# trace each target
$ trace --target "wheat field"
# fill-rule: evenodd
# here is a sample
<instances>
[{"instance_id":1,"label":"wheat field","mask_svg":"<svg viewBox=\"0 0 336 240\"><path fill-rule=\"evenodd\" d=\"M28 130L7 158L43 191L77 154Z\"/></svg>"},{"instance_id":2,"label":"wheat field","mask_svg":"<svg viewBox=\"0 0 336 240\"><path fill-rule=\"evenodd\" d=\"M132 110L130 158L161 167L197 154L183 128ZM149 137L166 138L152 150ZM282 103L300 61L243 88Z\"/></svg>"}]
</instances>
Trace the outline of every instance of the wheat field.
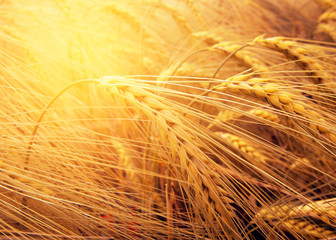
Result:
<instances>
[{"instance_id":1,"label":"wheat field","mask_svg":"<svg viewBox=\"0 0 336 240\"><path fill-rule=\"evenodd\" d=\"M121 0L1 0L0 8L0 239L101 239L268 239L336 239L336 0Z\"/></svg>"}]
</instances>

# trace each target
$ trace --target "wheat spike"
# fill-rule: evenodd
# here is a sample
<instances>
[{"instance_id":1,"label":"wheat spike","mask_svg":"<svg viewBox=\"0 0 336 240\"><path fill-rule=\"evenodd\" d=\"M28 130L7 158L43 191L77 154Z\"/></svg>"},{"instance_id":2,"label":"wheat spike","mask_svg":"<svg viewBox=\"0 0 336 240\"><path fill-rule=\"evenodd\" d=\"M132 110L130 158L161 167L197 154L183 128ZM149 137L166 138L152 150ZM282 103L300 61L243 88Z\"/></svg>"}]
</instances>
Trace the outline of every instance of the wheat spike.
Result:
<instances>
[{"instance_id":1,"label":"wheat spike","mask_svg":"<svg viewBox=\"0 0 336 240\"><path fill-rule=\"evenodd\" d=\"M188 7L194 15L196 18L196 19L199 23L201 27L201 29L207 29L207 26L204 18L200 12L196 7L194 3L194 0L183 0Z\"/></svg>"},{"instance_id":2,"label":"wheat spike","mask_svg":"<svg viewBox=\"0 0 336 240\"><path fill-rule=\"evenodd\" d=\"M333 0L315 0L316 3L319 4L322 8L327 9L336 7L336 2Z\"/></svg>"},{"instance_id":3,"label":"wheat spike","mask_svg":"<svg viewBox=\"0 0 336 240\"><path fill-rule=\"evenodd\" d=\"M305 218L309 216L313 217L317 217L306 212L302 211L302 207L307 205L296 206L293 204L289 204L285 205L281 205L269 208L265 208L261 209L255 217L255 221L263 220L267 222L275 227L291 233L292 234L297 234L305 236L311 236L321 238L336 236L336 231L332 229L331 225L323 224L317 224L313 221ZM317 219L321 219L319 216Z\"/></svg>"},{"instance_id":4,"label":"wheat spike","mask_svg":"<svg viewBox=\"0 0 336 240\"><path fill-rule=\"evenodd\" d=\"M217 44L216 44L211 47L212 50L216 50L223 51L229 53L234 53L234 56L246 66L250 68L252 68L256 71L261 72L267 72L269 71L267 67L263 62L256 58L255 54L247 50L236 51L238 50L244 46L243 44L239 44L232 42L221 42Z\"/></svg>"},{"instance_id":5,"label":"wheat spike","mask_svg":"<svg viewBox=\"0 0 336 240\"><path fill-rule=\"evenodd\" d=\"M333 24L329 23L320 23L317 27L317 32L324 32L328 34L333 40L335 43L336 39L336 29Z\"/></svg>"},{"instance_id":6,"label":"wheat spike","mask_svg":"<svg viewBox=\"0 0 336 240\"><path fill-rule=\"evenodd\" d=\"M250 156L251 156L251 159L264 163L268 162L267 161L267 158L262 154L259 152L250 144L243 139L239 137L232 134L227 133L217 132L217 134L221 136L221 137L229 142L236 148L240 150Z\"/></svg>"},{"instance_id":7,"label":"wheat spike","mask_svg":"<svg viewBox=\"0 0 336 240\"><path fill-rule=\"evenodd\" d=\"M250 79L246 81L246 75L242 77L233 77L225 81L219 85L214 87L214 90L220 91L229 90L235 92L257 97L259 99L269 103L272 106L285 112L303 119L302 123L308 128L311 134L316 135L316 133L319 133L320 138L323 139L322 135L323 136L329 139L332 143L336 144L336 137L334 133L331 129L327 127L327 120L316 111L318 109L315 109L306 103L300 101L298 97L293 94L283 90L281 86L273 83L266 83L270 81L269 79L255 78Z\"/></svg>"},{"instance_id":8,"label":"wheat spike","mask_svg":"<svg viewBox=\"0 0 336 240\"><path fill-rule=\"evenodd\" d=\"M273 122L279 124L280 122L279 116L276 114L275 114L263 109L253 109L248 112L248 113L256 116L262 119Z\"/></svg>"},{"instance_id":9,"label":"wheat spike","mask_svg":"<svg viewBox=\"0 0 336 240\"><path fill-rule=\"evenodd\" d=\"M222 37L217 35L217 34L207 31L200 31L198 32L194 32L192 33L192 37L197 38L195 39L200 39L209 46L212 46L219 43L223 41Z\"/></svg>"},{"instance_id":10,"label":"wheat spike","mask_svg":"<svg viewBox=\"0 0 336 240\"><path fill-rule=\"evenodd\" d=\"M190 25L187 20L183 15L178 9L170 5L164 3L160 1L157 1L149 0L150 3L152 3L156 4L157 7L160 8L166 13L170 14L179 26L182 31L187 34L191 34L193 31Z\"/></svg>"},{"instance_id":11,"label":"wheat spike","mask_svg":"<svg viewBox=\"0 0 336 240\"><path fill-rule=\"evenodd\" d=\"M285 38L279 37L275 37L271 38L266 38L268 39L260 38L254 41L262 46L263 46L280 52L284 54L288 59L296 61L296 62L302 69L307 70L311 70L313 75L317 77L314 79L316 83L331 83L330 87L334 86L333 79L332 75L328 73L326 68L321 65L317 60L309 56L309 50L298 45L298 43L294 41L290 41Z\"/></svg>"},{"instance_id":12,"label":"wheat spike","mask_svg":"<svg viewBox=\"0 0 336 240\"><path fill-rule=\"evenodd\" d=\"M130 85L130 81L125 80L111 81L107 78L100 82L101 86L110 94L115 97L122 96L137 109L138 115L145 115L153 120L158 127L152 127L154 136L159 136L163 144L167 144L167 140L171 150L171 159L177 164L181 166L181 175L186 177L187 181L196 185L193 189L195 198L202 204L203 212L210 207L212 211L208 212L208 217L212 216L212 219L218 219L217 215L218 213L222 222L222 227L228 224L233 227L230 220L235 214L230 204L233 201L228 198L225 190L218 185L218 180L215 185L213 178L217 176L215 179L220 178L216 175L209 175L208 171L202 171L204 164L211 166L211 160L195 144L191 144L191 142L197 143L190 138L191 135L183 127L180 114L169 109L165 104L163 98L152 93L140 87L136 87L136 84ZM155 129L161 129L159 134Z\"/></svg>"},{"instance_id":13,"label":"wheat spike","mask_svg":"<svg viewBox=\"0 0 336 240\"><path fill-rule=\"evenodd\" d=\"M118 17L122 19L126 22L136 31L149 43L159 51L160 52L165 54L166 50L159 42L154 40L155 39L155 35L145 27L143 23L140 19L138 19L140 18L130 11L113 3L111 3L101 7L99 7L95 10L102 10L100 11L111 13Z\"/></svg>"},{"instance_id":14,"label":"wheat spike","mask_svg":"<svg viewBox=\"0 0 336 240\"><path fill-rule=\"evenodd\" d=\"M279 124L280 123L280 119L278 115L263 109L253 109L245 113L238 112L226 110L226 111L223 110L218 113L215 118L213 122L208 125L207 128L210 129L216 125L227 121L233 121L238 119L244 116L247 116L253 118L258 121L262 122L266 120L274 123Z\"/></svg>"},{"instance_id":15,"label":"wheat spike","mask_svg":"<svg viewBox=\"0 0 336 240\"><path fill-rule=\"evenodd\" d=\"M336 236L336 232L332 230L330 230L330 227L326 226L318 225L309 221L302 219L287 219L289 220L284 220L277 224L277 226L281 229L296 233L297 234L304 236L308 236L320 238L322 239L334 237Z\"/></svg>"},{"instance_id":16,"label":"wheat spike","mask_svg":"<svg viewBox=\"0 0 336 240\"><path fill-rule=\"evenodd\" d=\"M298 168L304 167L311 166L311 163L309 159L305 158L298 158L300 159L296 159L296 161L290 165L289 169L293 171L294 171Z\"/></svg>"},{"instance_id":17,"label":"wheat spike","mask_svg":"<svg viewBox=\"0 0 336 240\"><path fill-rule=\"evenodd\" d=\"M331 225L335 222L336 218L336 198L332 198L332 199L321 200L312 202L313 203L305 204L301 205L291 209L290 213L289 211L289 216L293 217L298 216L307 216L317 218L321 220L330 225Z\"/></svg>"},{"instance_id":18,"label":"wheat spike","mask_svg":"<svg viewBox=\"0 0 336 240\"><path fill-rule=\"evenodd\" d=\"M319 23L324 22L335 21L336 19L336 12L334 8L333 8L331 9L330 9L325 12L319 17L318 21Z\"/></svg>"}]
</instances>

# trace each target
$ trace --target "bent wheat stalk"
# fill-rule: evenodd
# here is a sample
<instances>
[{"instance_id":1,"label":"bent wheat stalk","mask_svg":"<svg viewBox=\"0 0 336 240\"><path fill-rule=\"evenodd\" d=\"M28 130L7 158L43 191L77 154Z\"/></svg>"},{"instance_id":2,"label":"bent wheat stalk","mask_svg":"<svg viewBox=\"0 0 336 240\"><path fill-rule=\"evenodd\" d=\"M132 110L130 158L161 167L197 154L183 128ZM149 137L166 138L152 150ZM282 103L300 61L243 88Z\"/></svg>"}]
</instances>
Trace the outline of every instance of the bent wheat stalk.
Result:
<instances>
[{"instance_id":1,"label":"bent wheat stalk","mask_svg":"<svg viewBox=\"0 0 336 240\"><path fill-rule=\"evenodd\" d=\"M74 86L81 84L94 83L96 83L96 80L79 80L69 84L56 94L49 102L44 108L35 123L34 126L33 130L31 134L31 139L28 145L25 158L25 166L29 165L28 164L32 148L34 141L35 136L42 120L48 110L51 106L61 95Z\"/></svg>"}]
</instances>

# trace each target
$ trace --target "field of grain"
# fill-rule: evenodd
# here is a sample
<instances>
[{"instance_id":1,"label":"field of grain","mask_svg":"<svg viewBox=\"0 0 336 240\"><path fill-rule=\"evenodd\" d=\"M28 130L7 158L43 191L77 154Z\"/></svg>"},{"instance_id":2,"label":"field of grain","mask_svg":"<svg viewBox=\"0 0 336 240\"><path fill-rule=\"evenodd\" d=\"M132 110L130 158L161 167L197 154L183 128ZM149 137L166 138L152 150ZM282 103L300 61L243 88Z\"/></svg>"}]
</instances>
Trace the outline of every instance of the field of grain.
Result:
<instances>
[{"instance_id":1,"label":"field of grain","mask_svg":"<svg viewBox=\"0 0 336 240\"><path fill-rule=\"evenodd\" d=\"M0 239L20 240L25 239L93 239L97 240L120 239L289 239L336 239L336 0L119 0L1 0L0 8Z\"/></svg>"}]
</instances>

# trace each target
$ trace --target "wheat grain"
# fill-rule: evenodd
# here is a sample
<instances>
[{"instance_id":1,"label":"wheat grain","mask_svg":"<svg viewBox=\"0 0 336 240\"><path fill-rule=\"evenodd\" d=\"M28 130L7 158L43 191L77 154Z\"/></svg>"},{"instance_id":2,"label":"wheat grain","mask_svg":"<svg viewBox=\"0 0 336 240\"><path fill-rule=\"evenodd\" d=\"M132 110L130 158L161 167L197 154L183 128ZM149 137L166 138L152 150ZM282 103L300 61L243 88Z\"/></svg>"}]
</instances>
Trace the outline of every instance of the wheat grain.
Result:
<instances>
[{"instance_id":1,"label":"wheat grain","mask_svg":"<svg viewBox=\"0 0 336 240\"><path fill-rule=\"evenodd\" d=\"M259 211L256 215L255 218L259 218L264 219L270 221L277 220L279 221L280 219L287 218L288 216L288 215L293 207L293 205L288 204L286 205L281 205L275 206L268 208L265 207L260 210Z\"/></svg>"},{"instance_id":2,"label":"wheat grain","mask_svg":"<svg viewBox=\"0 0 336 240\"><path fill-rule=\"evenodd\" d=\"M304 234L312 234L318 237L327 228L313 224L314 226L313 228L308 222L304 223L306 218L318 219L329 225L329 229L335 221L336 213L335 206L336 208L336 202L334 197L330 199L316 201L306 204L300 204L302 205L294 204L280 205L269 208L264 208L260 210L256 216L256 218L260 218L269 221L271 221L274 225L276 221L281 224L286 223L284 224L290 228L294 228L296 232L300 232L300 230L309 231ZM323 234L331 233L335 234L335 231L328 231Z\"/></svg>"},{"instance_id":3,"label":"wheat grain","mask_svg":"<svg viewBox=\"0 0 336 240\"><path fill-rule=\"evenodd\" d=\"M256 116L259 118L279 124L280 122L279 116L276 114L275 114L263 109L253 109L248 112L248 113Z\"/></svg>"},{"instance_id":4,"label":"wheat grain","mask_svg":"<svg viewBox=\"0 0 336 240\"><path fill-rule=\"evenodd\" d=\"M310 166L311 166L311 161L310 163L309 159L305 158L298 158L300 159L296 159L295 162L290 165L289 170L294 171L299 168L304 168Z\"/></svg>"},{"instance_id":5,"label":"wheat grain","mask_svg":"<svg viewBox=\"0 0 336 240\"><path fill-rule=\"evenodd\" d=\"M217 134L221 136L222 138L227 140L229 142L235 147L245 153L251 157L251 159L255 160L262 163L266 163L267 162L267 158L262 154L259 152L252 146L243 139L234 135L226 133L217 132Z\"/></svg>"},{"instance_id":6,"label":"wheat grain","mask_svg":"<svg viewBox=\"0 0 336 240\"><path fill-rule=\"evenodd\" d=\"M305 236L311 236L324 239L327 238L334 237L336 233L332 230L330 230L330 227L326 227L321 225L318 225L309 221L302 219L288 219L290 220L285 220L278 224L277 227L282 228L285 230L290 230L290 232L294 232L297 234Z\"/></svg>"}]
</instances>

